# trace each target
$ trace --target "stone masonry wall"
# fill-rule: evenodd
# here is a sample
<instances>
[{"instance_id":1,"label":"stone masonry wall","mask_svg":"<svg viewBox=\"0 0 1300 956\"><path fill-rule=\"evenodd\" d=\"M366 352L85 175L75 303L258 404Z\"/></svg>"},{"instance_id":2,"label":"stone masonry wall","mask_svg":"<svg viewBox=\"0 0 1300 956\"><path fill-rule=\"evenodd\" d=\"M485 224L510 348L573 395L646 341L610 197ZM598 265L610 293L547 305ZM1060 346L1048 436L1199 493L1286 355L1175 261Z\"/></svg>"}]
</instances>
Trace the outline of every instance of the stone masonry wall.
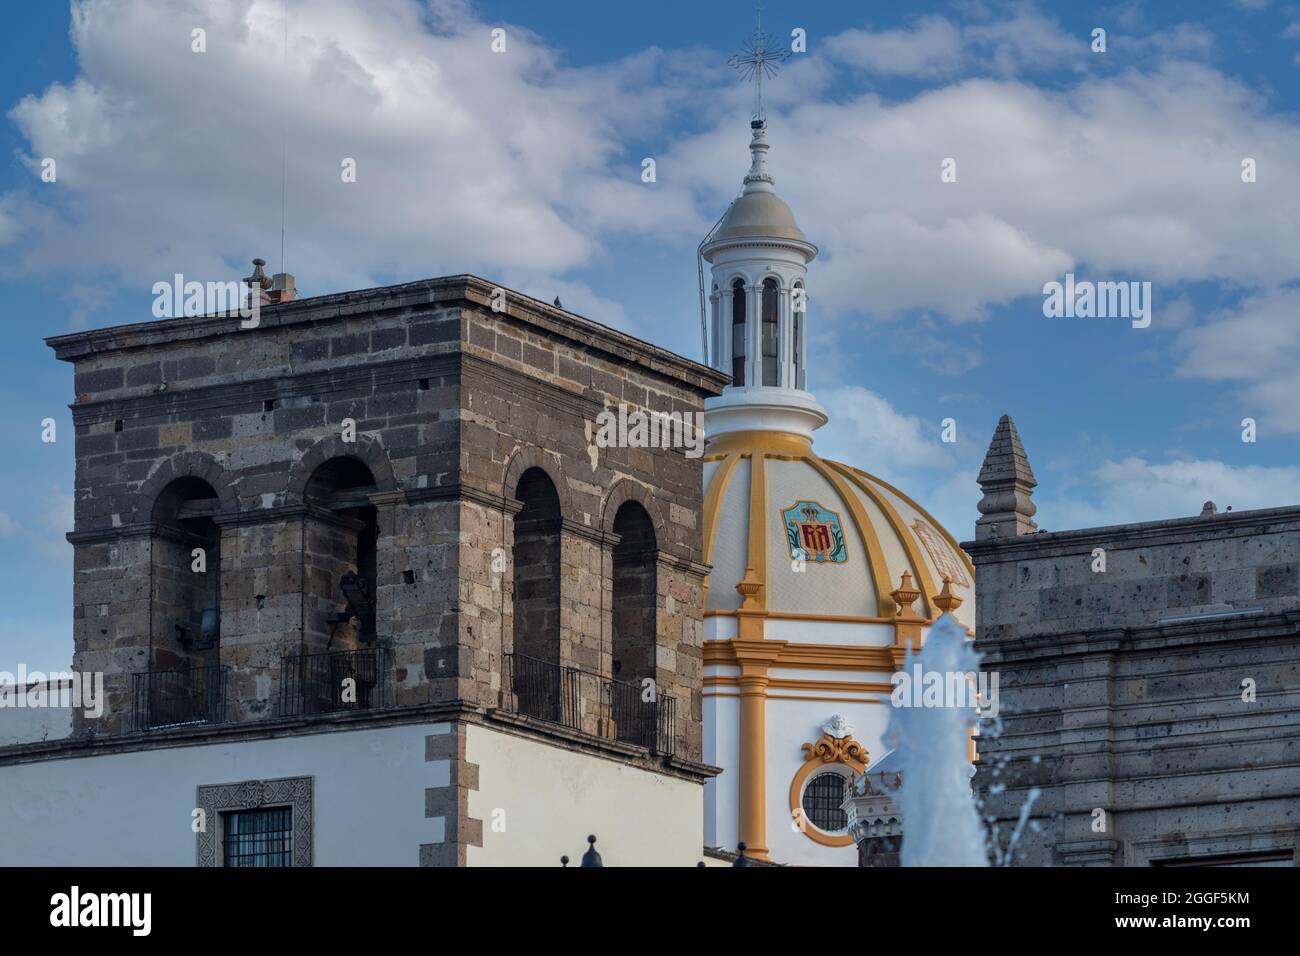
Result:
<instances>
[{"instance_id":1,"label":"stone masonry wall","mask_svg":"<svg viewBox=\"0 0 1300 956\"><path fill-rule=\"evenodd\" d=\"M984 670L999 673L1002 732L980 737L976 788L1004 843L1033 787L1042 791L1031 812L1041 830L1026 829L1015 862L1023 864L1143 864L1153 860L1295 851L1300 808L1300 507L965 543L977 567L977 643ZM1105 572L1094 570L1097 548L1105 553Z\"/></svg>"}]
</instances>

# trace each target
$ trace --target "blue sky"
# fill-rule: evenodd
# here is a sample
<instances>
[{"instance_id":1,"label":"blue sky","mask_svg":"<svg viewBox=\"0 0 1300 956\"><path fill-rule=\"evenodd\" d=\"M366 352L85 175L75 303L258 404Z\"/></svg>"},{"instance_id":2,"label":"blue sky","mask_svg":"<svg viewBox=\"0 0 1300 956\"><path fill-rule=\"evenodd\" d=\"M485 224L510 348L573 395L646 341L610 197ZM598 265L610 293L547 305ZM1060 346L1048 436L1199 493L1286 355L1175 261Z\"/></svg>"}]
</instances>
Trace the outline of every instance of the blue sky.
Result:
<instances>
[{"instance_id":1,"label":"blue sky","mask_svg":"<svg viewBox=\"0 0 1300 956\"><path fill-rule=\"evenodd\" d=\"M1015 417L1038 478L1039 525L1050 530L1194 514L1206 498L1238 510L1300 503L1300 3L1248 0L1235 3L766 3L764 27L783 41L802 27L808 44L768 87L770 165L779 191L822 253L810 269L810 386L833 414L816 447L903 486L964 541L973 535L977 468L999 414ZM724 62L754 28L752 3L565 4L315 0L194 0L166 4L89 0L18 5L0 37L0 359L9 413L0 422L9 455L0 466L0 669L65 667L71 655L71 500L71 367L54 361L43 336L149 319L152 283L174 274L217 280L245 275L254 255L280 267L281 160L287 165L285 264L304 295L473 271L699 359L695 245L738 189L747 166L748 93ZM1150 329L1121 320L1044 318L1042 286L1069 271L1081 279L1151 281L1154 306ZM57 443L39 441L43 417L60 423ZM1242 418L1258 420L1258 442L1242 443ZM41 158L57 160L58 182L40 180ZM341 183L342 159L357 160L357 183ZM944 418L957 420L957 443L939 441ZM506 29L507 51L491 53L491 29ZM943 159L957 160L957 182L940 182ZM641 182L643 158L656 159L657 182ZM207 52L191 51L192 29L206 30ZM1241 161L1255 159L1257 182L1242 183ZM1089 49L1095 27L1106 29L1106 52Z\"/></svg>"}]
</instances>

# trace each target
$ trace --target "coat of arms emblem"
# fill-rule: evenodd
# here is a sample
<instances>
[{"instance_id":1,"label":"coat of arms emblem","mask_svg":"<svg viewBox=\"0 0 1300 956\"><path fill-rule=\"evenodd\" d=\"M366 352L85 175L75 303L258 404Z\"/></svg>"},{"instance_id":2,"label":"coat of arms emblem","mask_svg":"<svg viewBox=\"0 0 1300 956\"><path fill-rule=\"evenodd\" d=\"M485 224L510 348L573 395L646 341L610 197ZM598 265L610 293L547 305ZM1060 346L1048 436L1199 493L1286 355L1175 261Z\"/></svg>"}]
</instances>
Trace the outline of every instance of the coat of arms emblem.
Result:
<instances>
[{"instance_id":1,"label":"coat of arms emblem","mask_svg":"<svg viewBox=\"0 0 1300 956\"><path fill-rule=\"evenodd\" d=\"M787 535L787 541L792 559L803 559L820 563L846 563L847 555L840 516L814 501L799 501L781 512Z\"/></svg>"}]
</instances>

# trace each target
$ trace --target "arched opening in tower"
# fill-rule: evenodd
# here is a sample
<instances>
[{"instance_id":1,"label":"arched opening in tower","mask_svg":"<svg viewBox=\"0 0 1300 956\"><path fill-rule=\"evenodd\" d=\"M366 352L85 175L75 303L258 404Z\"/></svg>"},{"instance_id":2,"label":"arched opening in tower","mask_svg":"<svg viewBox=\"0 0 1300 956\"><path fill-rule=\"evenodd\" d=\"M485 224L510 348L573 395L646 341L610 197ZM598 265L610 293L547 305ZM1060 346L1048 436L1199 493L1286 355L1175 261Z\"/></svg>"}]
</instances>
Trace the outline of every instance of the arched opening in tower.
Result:
<instances>
[{"instance_id":1,"label":"arched opening in tower","mask_svg":"<svg viewBox=\"0 0 1300 956\"><path fill-rule=\"evenodd\" d=\"M747 351L746 344L746 292L743 280L738 278L732 282L732 373L734 386L741 387L745 385L745 367Z\"/></svg>"},{"instance_id":2,"label":"arched opening in tower","mask_svg":"<svg viewBox=\"0 0 1300 956\"><path fill-rule=\"evenodd\" d=\"M762 344L762 386L780 386L778 360L779 325L778 318L779 286L774 278L769 277L763 281L762 292L761 340Z\"/></svg>"},{"instance_id":3,"label":"arched opening in tower","mask_svg":"<svg viewBox=\"0 0 1300 956\"><path fill-rule=\"evenodd\" d=\"M611 689L613 713L619 739L645 746L653 746L656 724L654 717L659 690L653 683L656 677L657 617L657 543L652 521L644 507L634 500L621 505L615 517L613 531L621 537L613 552L613 612L612 669L615 682Z\"/></svg>"},{"instance_id":4,"label":"arched opening in tower","mask_svg":"<svg viewBox=\"0 0 1300 956\"><path fill-rule=\"evenodd\" d=\"M512 682L521 712L544 720L559 721L562 711L560 658L561 516L559 496L549 476L540 468L529 468L520 478L513 496L523 504L514 521L513 566L513 637Z\"/></svg>"},{"instance_id":5,"label":"arched opening in tower","mask_svg":"<svg viewBox=\"0 0 1300 956\"><path fill-rule=\"evenodd\" d=\"M156 528L152 547L151 614L153 629L151 670L176 671L218 663L218 643L220 628L221 566L221 533L214 519L219 507L218 495L207 481L193 477L180 477L167 485L155 501L150 517Z\"/></svg>"},{"instance_id":6,"label":"arched opening in tower","mask_svg":"<svg viewBox=\"0 0 1300 956\"><path fill-rule=\"evenodd\" d=\"M637 683L644 678L654 676L656 638L657 555L656 537L650 516L642 505L629 500L621 506L616 514L613 531L621 537L613 552L613 675L616 679Z\"/></svg>"},{"instance_id":7,"label":"arched opening in tower","mask_svg":"<svg viewBox=\"0 0 1300 956\"><path fill-rule=\"evenodd\" d=\"M313 473L305 488L307 512L304 518L303 567L303 654L346 652L373 644L377 637L376 623L378 522L376 509L368 497L376 490L373 474L359 459L343 456L324 461Z\"/></svg>"}]
</instances>

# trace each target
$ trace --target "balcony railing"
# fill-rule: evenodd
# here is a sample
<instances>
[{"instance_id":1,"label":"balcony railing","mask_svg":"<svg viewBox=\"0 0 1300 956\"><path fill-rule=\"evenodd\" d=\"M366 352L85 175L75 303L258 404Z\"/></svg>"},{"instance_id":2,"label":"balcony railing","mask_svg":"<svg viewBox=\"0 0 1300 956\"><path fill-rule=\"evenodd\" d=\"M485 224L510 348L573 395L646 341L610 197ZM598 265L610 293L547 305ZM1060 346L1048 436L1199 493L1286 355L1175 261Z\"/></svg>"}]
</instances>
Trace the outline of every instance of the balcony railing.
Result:
<instances>
[{"instance_id":1,"label":"balcony railing","mask_svg":"<svg viewBox=\"0 0 1300 956\"><path fill-rule=\"evenodd\" d=\"M226 715L226 684L229 668L224 666L204 666L178 671L133 673L132 702L133 726L140 731L181 725L224 722Z\"/></svg>"},{"instance_id":2,"label":"balcony railing","mask_svg":"<svg viewBox=\"0 0 1300 956\"><path fill-rule=\"evenodd\" d=\"M384 648L376 648L305 655L289 655L282 658L279 711L282 716L295 716L342 711L375 709L387 704L388 671L388 654Z\"/></svg>"},{"instance_id":3,"label":"balcony railing","mask_svg":"<svg viewBox=\"0 0 1300 956\"><path fill-rule=\"evenodd\" d=\"M645 700L646 692L641 686L607 678L574 667L555 664L524 655L506 654L505 684L502 695L503 710L644 748L654 753L669 756L675 753L675 699L658 693L653 700Z\"/></svg>"}]
</instances>

